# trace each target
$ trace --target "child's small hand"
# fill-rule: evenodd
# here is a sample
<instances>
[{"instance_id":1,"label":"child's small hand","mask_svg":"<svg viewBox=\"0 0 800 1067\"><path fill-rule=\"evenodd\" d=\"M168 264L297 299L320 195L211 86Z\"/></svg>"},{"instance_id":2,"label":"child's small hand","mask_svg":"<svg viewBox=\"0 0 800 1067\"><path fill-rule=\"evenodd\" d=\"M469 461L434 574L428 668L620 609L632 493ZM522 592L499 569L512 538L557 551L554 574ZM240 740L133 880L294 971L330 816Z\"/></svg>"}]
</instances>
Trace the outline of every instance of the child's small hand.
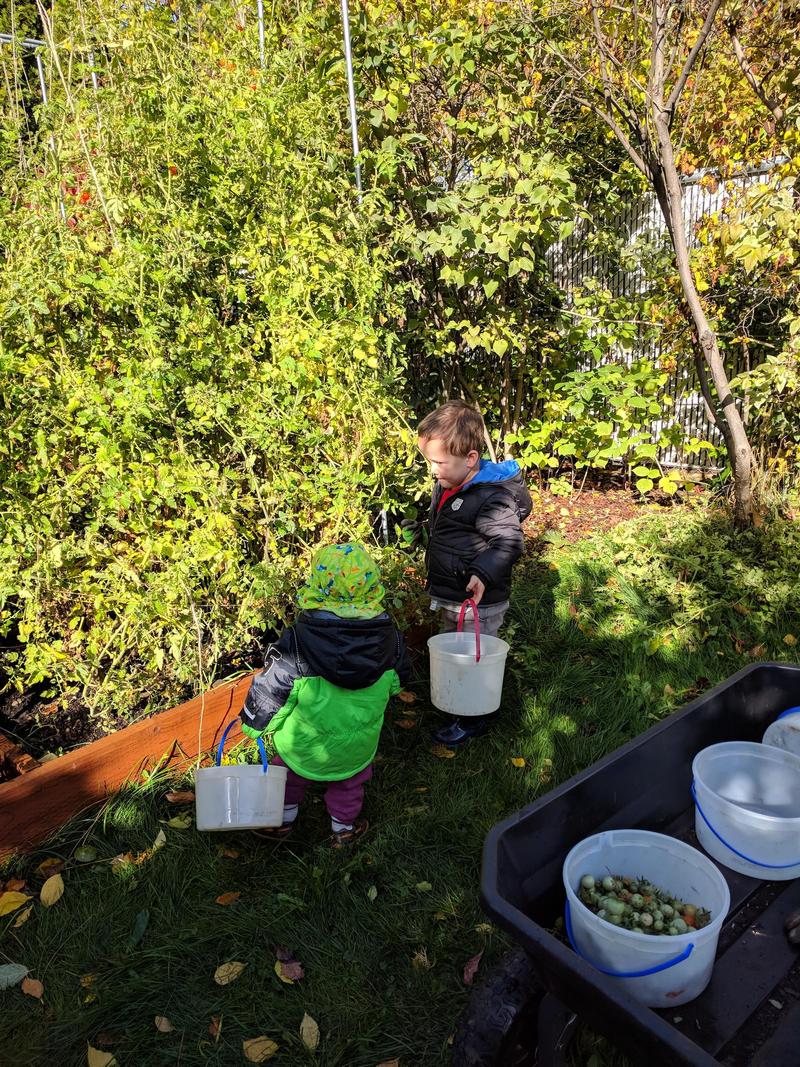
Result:
<instances>
[{"instance_id":1,"label":"child's small hand","mask_svg":"<svg viewBox=\"0 0 800 1067\"><path fill-rule=\"evenodd\" d=\"M473 575L467 585L467 591L475 602L476 606L480 603L485 591L485 585L477 576Z\"/></svg>"}]
</instances>

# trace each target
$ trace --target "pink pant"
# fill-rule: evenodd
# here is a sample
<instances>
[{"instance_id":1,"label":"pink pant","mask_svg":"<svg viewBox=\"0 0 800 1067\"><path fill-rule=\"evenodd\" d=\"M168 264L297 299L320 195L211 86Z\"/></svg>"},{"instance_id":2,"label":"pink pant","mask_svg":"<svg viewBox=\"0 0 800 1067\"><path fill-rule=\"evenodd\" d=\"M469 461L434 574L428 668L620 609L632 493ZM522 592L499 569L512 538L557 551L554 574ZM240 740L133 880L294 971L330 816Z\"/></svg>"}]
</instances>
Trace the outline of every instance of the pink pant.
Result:
<instances>
[{"instance_id":1,"label":"pink pant","mask_svg":"<svg viewBox=\"0 0 800 1067\"><path fill-rule=\"evenodd\" d=\"M373 768L371 764L355 775L345 780L328 782L325 794L325 802L329 815L338 822L348 825L352 824L361 813L364 795L364 785L373 777ZM287 767L287 778L285 798L285 805L289 806L301 803L308 786L316 783L295 773L280 756L273 757L272 764Z\"/></svg>"}]
</instances>

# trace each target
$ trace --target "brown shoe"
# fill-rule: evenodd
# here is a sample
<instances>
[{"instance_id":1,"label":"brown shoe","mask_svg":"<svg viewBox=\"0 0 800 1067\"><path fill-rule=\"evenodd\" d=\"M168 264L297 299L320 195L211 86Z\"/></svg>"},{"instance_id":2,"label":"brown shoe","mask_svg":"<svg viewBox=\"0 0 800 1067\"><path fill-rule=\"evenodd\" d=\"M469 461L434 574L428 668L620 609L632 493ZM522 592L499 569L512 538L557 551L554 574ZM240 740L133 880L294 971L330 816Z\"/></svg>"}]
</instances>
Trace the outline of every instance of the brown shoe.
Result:
<instances>
[{"instance_id":1,"label":"brown shoe","mask_svg":"<svg viewBox=\"0 0 800 1067\"><path fill-rule=\"evenodd\" d=\"M285 823L279 827L272 827L251 831L257 836L265 840L276 841L281 841L290 836L294 827L294 822Z\"/></svg>"},{"instance_id":2,"label":"brown shoe","mask_svg":"<svg viewBox=\"0 0 800 1067\"><path fill-rule=\"evenodd\" d=\"M329 842L332 848L337 849L345 847L353 843L365 834L369 828L369 823L366 819L362 818L356 820L351 830L346 830L335 832L331 835Z\"/></svg>"}]
</instances>

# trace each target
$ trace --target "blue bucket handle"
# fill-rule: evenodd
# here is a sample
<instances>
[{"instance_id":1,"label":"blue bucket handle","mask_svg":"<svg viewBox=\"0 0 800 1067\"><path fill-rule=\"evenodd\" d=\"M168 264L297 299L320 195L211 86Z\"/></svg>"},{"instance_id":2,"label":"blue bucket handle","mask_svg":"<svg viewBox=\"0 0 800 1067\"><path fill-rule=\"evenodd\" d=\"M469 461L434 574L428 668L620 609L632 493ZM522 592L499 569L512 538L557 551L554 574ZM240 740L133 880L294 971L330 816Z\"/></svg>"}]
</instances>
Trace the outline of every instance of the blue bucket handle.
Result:
<instances>
[{"instance_id":1,"label":"blue bucket handle","mask_svg":"<svg viewBox=\"0 0 800 1067\"><path fill-rule=\"evenodd\" d=\"M786 717L793 714L800 713L800 705L793 707L788 709L779 714L776 720L777 721Z\"/></svg>"},{"instance_id":2,"label":"blue bucket handle","mask_svg":"<svg viewBox=\"0 0 800 1067\"><path fill-rule=\"evenodd\" d=\"M623 978L635 978L644 977L656 974L671 968L688 959L695 947L694 943L689 943L682 953L671 959L649 968L638 971L620 972L604 968L596 964L581 952L574 941L569 900L567 900L565 906L565 924L567 936L570 944L576 954L590 964L599 972L612 977Z\"/></svg>"},{"instance_id":3,"label":"blue bucket handle","mask_svg":"<svg viewBox=\"0 0 800 1067\"><path fill-rule=\"evenodd\" d=\"M790 868L800 865L800 860L785 864L773 864L765 863L750 857L738 850L720 835L711 823L701 807L697 797L694 779L691 784L691 793L698 812L709 829L720 842L733 853L742 859L757 866L777 870Z\"/></svg>"},{"instance_id":4,"label":"blue bucket handle","mask_svg":"<svg viewBox=\"0 0 800 1067\"><path fill-rule=\"evenodd\" d=\"M227 726L224 731L217 750L216 759L216 766L220 767L222 759L225 742L230 731L237 721L237 719L233 719ZM266 751L262 738L260 736L256 739L261 757L263 768L263 773L268 773L268 763Z\"/></svg>"}]
</instances>

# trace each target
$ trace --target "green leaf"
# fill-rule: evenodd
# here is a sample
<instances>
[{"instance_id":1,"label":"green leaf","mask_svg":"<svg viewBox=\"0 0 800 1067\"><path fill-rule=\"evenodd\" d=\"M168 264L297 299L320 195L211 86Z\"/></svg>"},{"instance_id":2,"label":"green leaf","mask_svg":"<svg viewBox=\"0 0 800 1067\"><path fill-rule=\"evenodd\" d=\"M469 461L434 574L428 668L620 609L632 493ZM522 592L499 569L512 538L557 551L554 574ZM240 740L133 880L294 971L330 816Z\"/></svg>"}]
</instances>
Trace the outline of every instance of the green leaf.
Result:
<instances>
[{"instance_id":1,"label":"green leaf","mask_svg":"<svg viewBox=\"0 0 800 1067\"><path fill-rule=\"evenodd\" d=\"M498 356L503 357L508 349L508 342L504 339L501 338L494 341L492 347L493 350Z\"/></svg>"},{"instance_id":2,"label":"green leaf","mask_svg":"<svg viewBox=\"0 0 800 1067\"><path fill-rule=\"evenodd\" d=\"M129 942L131 947L135 947L141 940L149 924L149 910L145 909L138 913L135 919Z\"/></svg>"},{"instance_id":3,"label":"green leaf","mask_svg":"<svg viewBox=\"0 0 800 1067\"><path fill-rule=\"evenodd\" d=\"M653 489L655 484L651 478L639 478L636 482L636 487L643 495Z\"/></svg>"},{"instance_id":4,"label":"green leaf","mask_svg":"<svg viewBox=\"0 0 800 1067\"><path fill-rule=\"evenodd\" d=\"M0 966L0 990L6 990L18 984L27 976L30 971L24 965L13 963Z\"/></svg>"}]
</instances>

